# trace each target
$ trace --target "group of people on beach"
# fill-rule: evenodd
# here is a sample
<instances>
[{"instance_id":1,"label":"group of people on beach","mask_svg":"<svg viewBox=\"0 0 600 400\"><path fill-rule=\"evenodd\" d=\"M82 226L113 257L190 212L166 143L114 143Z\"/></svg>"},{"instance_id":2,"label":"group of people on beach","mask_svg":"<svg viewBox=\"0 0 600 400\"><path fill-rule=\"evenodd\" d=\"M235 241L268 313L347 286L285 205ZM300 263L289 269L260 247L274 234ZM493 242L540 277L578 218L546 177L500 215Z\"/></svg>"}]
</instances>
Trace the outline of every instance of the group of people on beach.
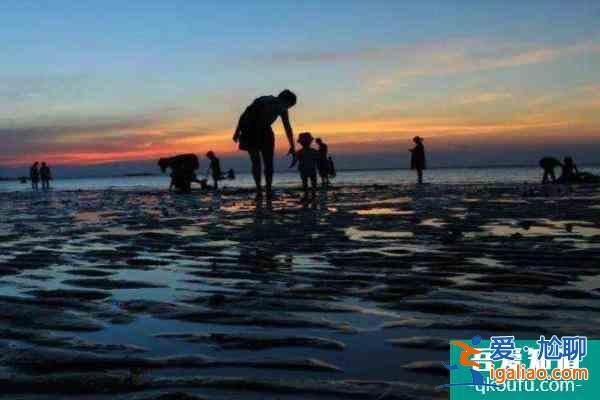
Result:
<instances>
[{"instance_id":1,"label":"group of people on beach","mask_svg":"<svg viewBox=\"0 0 600 400\"><path fill-rule=\"evenodd\" d=\"M208 189L209 187L207 178L198 179L196 172L199 168L200 163L198 157L194 154L183 154L172 157L160 158L158 164L163 173L170 168L170 173L171 181L169 189L170 191L174 189L183 193L189 193L191 190L191 183L195 182L200 184L202 189ZM229 179L235 179L235 173L233 169L228 170L226 174L222 172L220 160L212 150L206 153L206 156L209 160L209 167L206 172L206 176L211 176L213 181L213 187L216 191L220 180Z\"/></svg>"},{"instance_id":2,"label":"group of people on beach","mask_svg":"<svg viewBox=\"0 0 600 400\"><path fill-rule=\"evenodd\" d=\"M266 200L271 200L273 196L272 187L275 138L271 125L280 117L289 143L288 155L292 156L291 168L298 165L304 192L303 200L307 201L315 198L317 185L317 172L325 188L330 184L329 178L335 176L335 168L332 157L328 153L328 147L321 138L314 138L310 132L303 132L298 135L298 139L301 149L297 151L295 145L294 136L289 117L289 110L297 103L297 97L292 91L285 89L277 96L270 95L257 98L244 110L240 117L233 136L233 141L239 144L239 149L248 152L252 166L252 173L256 188L256 199L260 200L263 196L262 178L264 167L265 189ZM318 150L311 147L314 140L317 144Z\"/></svg>"},{"instance_id":3,"label":"group of people on beach","mask_svg":"<svg viewBox=\"0 0 600 400\"><path fill-rule=\"evenodd\" d=\"M263 175L265 181L264 192L268 201L273 198L272 184L274 168L275 136L271 125L280 117L289 145L288 155L293 157L289 168L298 167L304 193L302 201L315 200L318 183L316 178L320 176L322 188L327 188L330 184L330 178L336 175L335 165L329 153L328 146L321 138L314 138L311 132L300 132L297 140L301 148L297 150L288 110L297 103L297 96L287 88L276 96L270 95L258 97L241 114L233 136L233 141L238 144L239 149L248 152L252 167L252 174L256 188L256 200L263 199ZM170 169L171 182L170 187L184 193L190 192L192 182L199 183L203 189L209 189L208 176L212 178L214 190L219 189L219 181L226 179L235 179L235 173L231 168L226 174L222 171L220 161L213 150L207 152L206 156L210 163L204 179L199 179L196 174L200 164L198 157L194 154L185 154L159 159L158 164L163 173ZM579 171L572 157L565 157L562 162L555 157L544 157L538 162L544 172L542 180L542 184L551 183L567 184L576 183L600 183L600 177ZM409 150L411 154L411 168L417 172L417 184L423 184L423 172L426 168L426 161L424 139L416 135L413 139L415 146ZM30 168L30 177L32 189L36 191L41 180L43 190L49 190L52 177L50 169L46 162L35 162ZM562 174L557 178L554 171L559 166ZM316 149L312 147L313 141L318 145Z\"/></svg>"},{"instance_id":4,"label":"group of people on beach","mask_svg":"<svg viewBox=\"0 0 600 400\"><path fill-rule=\"evenodd\" d=\"M319 138L314 139L310 132L304 132L299 134L298 141L302 148L293 154L293 159L290 168L293 168L296 164L300 173L304 195L301 201L306 202L316 199L317 183L317 171L321 179L322 187L325 188L329 186L330 182L329 178L335 176L335 167L332 159L328 154L328 146ZM311 148L313 140L317 143L318 149ZM309 189L309 180L310 182L310 192Z\"/></svg>"},{"instance_id":5,"label":"group of people on beach","mask_svg":"<svg viewBox=\"0 0 600 400\"><path fill-rule=\"evenodd\" d=\"M29 175L33 191L38 191L40 180L42 185L42 190L46 190L50 189L50 180L52 180L52 176L50 168L45 161L40 164L37 160L30 168Z\"/></svg>"},{"instance_id":6,"label":"group of people on beach","mask_svg":"<svg viewBox=\"0 0 600 400\"><path fill-rule=\"evenodd\" d=\"M314 138L310 132L302 132L297 136L301 149L297 150L288 110L297 103L297 97L292 91L285 89L278 96L269 95L256 98L241 114L233 136L233 141L238 144L239 149L248 152L252 167L252 174L256 188L256 200L263 199L263 175L265 180L264 193L268 201L273 199L272 183L274 170L275 136L271 126L279 117L282 122L289 145L288 155L292 156L291 168L297 166L302 182L304 192L303 201L308 201L316 198L317 174L324 189L330 185L330 178L335 177L336 173L334 162L329 153L327 144L320 138ZM199 167L198 158L191 153L168 158L161 158L158 163L163 173L167 168L171 168L172 186L183 192L189 192L191 183L198 182L205 188L206 182L197 179L195 172ZM418 182L422 184L425 165L425 152L422 138L414 137L415 146L412 150L411 166L418 172ZM206 156L211 160L210 169L212 173L215 189L218 188L218 181L222 176L218 159L211 150ZM317 144L317 150L311 146L313 142Z\"/></svg>"},{"instance_id":7,"label":"group of people on beach","mask_svg":"<svg viewBox=\"0 0 600 400\"><path fill-rule=\"evenodd\" d=\"M562 162L556 158L552 157L543 157L539 162L540 167L544 170L542 181L542 184L552 183L561 184L586 183L596 183L600 182L600 177L589 173L579 171L572 157L566 156ZM561 175L556 179L555 169L559 167L561 168Z\"/></svg>"},{"instance_id":8,"label":"group of people on beach","mask_svg":"<svg viewBox=\"0 0 600 400\"><path fill-rule=\"evenodd\" d=\"M264 174L265 184L264 191L268 200L273 198L272 184L274 168L275 136L271 126L277 119L281 118L290 147L288 153L293 158L290 168L297 165L302 179L306 200L315 198L317 183L317 173L324 188L330 185L330 178L336 175L333 159L329 154L327 144L320 138L314 138L310 132L303 132L297 138L302 148L296 152L293 132L289 118L288 110L296 104L297 99L295 94L286 89L277 96L263 96L254 100L240 116L233 138L241 150L248 152L252 166L252 174L256 187L256 199L263 199L262 179ZM199 168L199 160L195 154L184 154L159 160L158 165L164 173L168 167L171 172L171 187L186 193L191 190L191 183L195 182L200 184L202 188L209 188L205 179L198 179L195 171ZM235 173L231 169L226 175L222 173L220 161L212 150L205 155L211 161L207 174L212 176L214 189L218 189L218 182L223 179L235 179ZM317 150L311 147L313 140L317 145Z\"/></svg>"}]
</instances>

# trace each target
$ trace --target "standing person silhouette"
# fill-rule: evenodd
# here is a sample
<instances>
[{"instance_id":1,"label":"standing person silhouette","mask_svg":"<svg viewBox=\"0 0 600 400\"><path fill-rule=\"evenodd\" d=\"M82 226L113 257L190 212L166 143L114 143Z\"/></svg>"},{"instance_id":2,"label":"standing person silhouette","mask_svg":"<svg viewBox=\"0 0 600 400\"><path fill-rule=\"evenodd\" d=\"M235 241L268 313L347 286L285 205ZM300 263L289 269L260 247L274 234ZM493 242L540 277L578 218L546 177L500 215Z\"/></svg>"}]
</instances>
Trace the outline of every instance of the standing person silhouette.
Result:
<instances>
[{"instance_id":1,"label":"standing person silhouette","mask_svg":"<svg viewBox=\"0 0 600 400\"><path fill-rule=\"evenodd\" d=\"M30 168L30 174L29 172L32 188L34 191L38 191L38 186L40 178L40 174L38 164L39 166L39 162L36 161Z\"/></svg>"},{"instance_id":2,"label":"standing person silhouette","mask_svg":"<svg viewBox=\"0 0 600 400\"><path fill-rule=\"evenodd\" d=\"M293 133L289 118L288 110L296 104L297 96L287 88L277 96L263 96L256 99L245 110L240 117L233 138L234 142L239 143L239 148L248 152L252 163L252 172L256 187L256 200L262 199L262 180L261 159L264 166L265 186L266 195L268 200L272 200L273 159L274 155L275 139L271 126L280 116L282 121L290 147L288 154L295 156L295 147Z\"/></svg>"},{"instance_id":3,"label":"standing person silhouette","mask_svg":"<svg viewBox=\"0 0 600 400\"><path fill-rule=\"evenodd\" d=\"M320 160L320 155L318 151L310 146L313 140L312 134L308 132L304 132L299 135L298 140L302 147L302 149L298 151L290 167L291 168L295 166L298 162L298 169L300 173L302 181L304 196L302 199L302 203L307 203L311 200L316 200L317 174L318 164ZM308 183L310 179L312 197L309 196L309 188Z\"/></svg>"},{"instance_id":4,"label":"standing person silhouette","mask_svg":"<svg viewBox=\"0 0 600 400\"><path fill-rule=\"evenodd\" d=\"M41 179L42 185L42 190L46 190L50 189L50 180L52 179L50 167L45 163L47 162L42 162L41 167L39 171Z\"/></svg>"},{"instance_id":5,"label":"standing person silhouette","mask_svg":"<svg viewBox=\"0 0 600 400\"><path fill-rule=\"evenodd\" d=\"M562 171L561 175L557 180L557 182L562 184L567 183L577 183L579 179L579 172L577 167L572 157L569 156L564 158L562 166Z\"/></svg>"},{"instance_id":6,"label":"standing person silhouette","mask_svg":"<svg viewBox=\"0 0 600 400\"><path fill-rule=\"evenodd\" d=\"M411 153L411 169L416 170L418 177L418 184L423 184L423 170L426 169L426 162L425 151L423 143L423 138L417 136L412 139L415 144L415 148L409 150Z\"/></svg>"},{"instance_id":7,"label":"standing person silhouette","mask_svg":"<svg viewBox=\"0 0 600 400\"><path fill-rule=\"evenodd\" d=\"M210 160L210 163L208 172L212 177L214 184L214 189L218 191L218 181L223 179L223 175L220 164L220 160L216 157L215 153L211 150L206 153L206 157Z\"/></svg>"},{"instance_id":8,"label":"standing person silhouette","mask_svg":"<svg viewBox=\"0 0 600 400\"><path fill-rule=\"evenodd\" d=\"M335 178L336 176L336 171L335 164L331 155L328 158L328 172L330 177Z\"/></svg>"},{"instance_id":9,"label":"standing person silhouette","mask_svg":"<svg viewBox=\"0 0 600 400\"><path fill-rule=\"evenodd\" d=\"M321 178L321 183L323 187L327 187L329 184L329 169L328 150L328 146L323 142L321 138L316 138L315 141L318 147L319 156L318 167L319 174Z\"/></svg>"}]
</instances>

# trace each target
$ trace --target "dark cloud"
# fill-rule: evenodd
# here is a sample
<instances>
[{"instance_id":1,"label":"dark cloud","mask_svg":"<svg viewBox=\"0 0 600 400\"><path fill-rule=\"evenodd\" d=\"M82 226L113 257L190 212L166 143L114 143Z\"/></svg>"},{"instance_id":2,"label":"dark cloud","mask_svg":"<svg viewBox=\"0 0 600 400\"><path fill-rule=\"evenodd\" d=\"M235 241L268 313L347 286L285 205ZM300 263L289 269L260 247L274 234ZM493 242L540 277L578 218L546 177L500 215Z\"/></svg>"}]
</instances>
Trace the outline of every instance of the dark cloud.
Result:
<instances>
[{"instance_id":1,"label":"dark cloud","mask_svg":"<svg viewBox=\"0 0 600 400\"><path fill-rule=\"evenodd\" d=\"M159 143L168 139L183 138L196 135L207 130L199 128L192 131L180 131L168 132L162 137L145 134L159 124L165 124L171 119L177 117L177 109L171 108L133 115L114 115L71 118L58 118L26 124L15 124L8 120L0 120L0 160L14 159L27 154L44 153L104 151L108 152L123 151L145 145L150 141Z\"/></svg>"}]
</instances>

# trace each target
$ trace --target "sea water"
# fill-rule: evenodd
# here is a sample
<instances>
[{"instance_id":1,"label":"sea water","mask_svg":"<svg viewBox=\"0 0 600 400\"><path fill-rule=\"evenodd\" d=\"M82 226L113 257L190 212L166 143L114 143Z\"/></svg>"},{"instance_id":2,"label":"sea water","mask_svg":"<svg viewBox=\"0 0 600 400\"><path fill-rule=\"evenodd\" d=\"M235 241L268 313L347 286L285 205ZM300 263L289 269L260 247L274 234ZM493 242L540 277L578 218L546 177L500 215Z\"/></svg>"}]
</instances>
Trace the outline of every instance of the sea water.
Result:
<instances>
[{"instance_id":1,"label":"sea water","mask_svg":"<svg viewBox=\"0 0 600 400\"><path fill-rule=\"evenodd\" d=\"M434 184L466 184L489 183L538 183L541 179L541 169L532 167L499 167L495 168L448 168L430 169L425 171L425 181ZM114 177L62 179L58 176L51 184L53 190L95 190L135 188L159 189L168 188L170 178L166 175L131 177ZM410 184L415 182L416 175L413 171L405 169L392 169L388 170L370 170L340 171L332 181L334 185ZM287 187L301 184L297 172L277 172L274 178L274 186ZM252 175L239 172L235 180L226 180L221 183L221 187L253 187ZM0 186L0 191L15 191L30 190L30 183L23 184L17 181L1 181ZM600 167L585 168L586 172L600 174Z\"/></svg>"}]
</instances>

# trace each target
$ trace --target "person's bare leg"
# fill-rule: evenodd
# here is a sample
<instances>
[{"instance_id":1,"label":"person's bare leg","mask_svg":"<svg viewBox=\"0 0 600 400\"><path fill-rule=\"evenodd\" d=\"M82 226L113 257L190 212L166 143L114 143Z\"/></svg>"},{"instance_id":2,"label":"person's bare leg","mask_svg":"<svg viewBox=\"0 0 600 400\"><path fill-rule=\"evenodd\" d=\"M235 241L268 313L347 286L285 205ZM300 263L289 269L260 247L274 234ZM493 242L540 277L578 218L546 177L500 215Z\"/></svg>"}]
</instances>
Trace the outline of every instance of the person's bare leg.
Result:
<instances>
[{"instance_id":1,"label":"person's bare leg","mask_svg":"<svg viewBox=\"0 0 600 400\"><path fill-rule=\"evenodd\" d=\"M273 170L273 169L272 165L268 170L265 166L265 188L266 194L268 198L272 198L273 197L272 190Z\"/></svg>"},{"instance_id":2,"label":"person's bare leg","mask_svg":"<svg viewBox=\"0 0 600 400\"><path fill-rule=\"evenodd\" d=\"M303 193L304 193L301 201L304 202L308 202L308 179L306 176L302 176L302 181Z\"/></svg>"},{"instance_id":3,"label":"person's bare leg","mask_svg":"<svg viewBox=\"0 0 600 400\"><path fill-rule=\"evenodd\" d=\"M274 149L269 149L262 152L264 167L266 196L270 199L273 197L272 192L272 183L274 170L273 165L273 159L274 155L273 153Z\"/></svg>"},{"instance_id":4,"label":"person's bare leg","mask_svg":"<svg viewBox=\"0 0 600 400\"><path fill-rule=\"evenodd\" d=\"M423 183L423 171L422 169L418 169L417 171L418 175L418 183L421 184Z\"/></svg>"},{"instance_id":5,"label":"person's bare leg","mask_svg":"<svg viewBox=\"0 0 600 400\"><path fill-rule=\"evenodd\" d=\"M254 150L253 151L249 151L249 153L252 165L252 172L253 178L255 182L256 188L256 197L261 199L262 195L262 181L261 160L260 153Z\"/></svg>"}]
</instances>

